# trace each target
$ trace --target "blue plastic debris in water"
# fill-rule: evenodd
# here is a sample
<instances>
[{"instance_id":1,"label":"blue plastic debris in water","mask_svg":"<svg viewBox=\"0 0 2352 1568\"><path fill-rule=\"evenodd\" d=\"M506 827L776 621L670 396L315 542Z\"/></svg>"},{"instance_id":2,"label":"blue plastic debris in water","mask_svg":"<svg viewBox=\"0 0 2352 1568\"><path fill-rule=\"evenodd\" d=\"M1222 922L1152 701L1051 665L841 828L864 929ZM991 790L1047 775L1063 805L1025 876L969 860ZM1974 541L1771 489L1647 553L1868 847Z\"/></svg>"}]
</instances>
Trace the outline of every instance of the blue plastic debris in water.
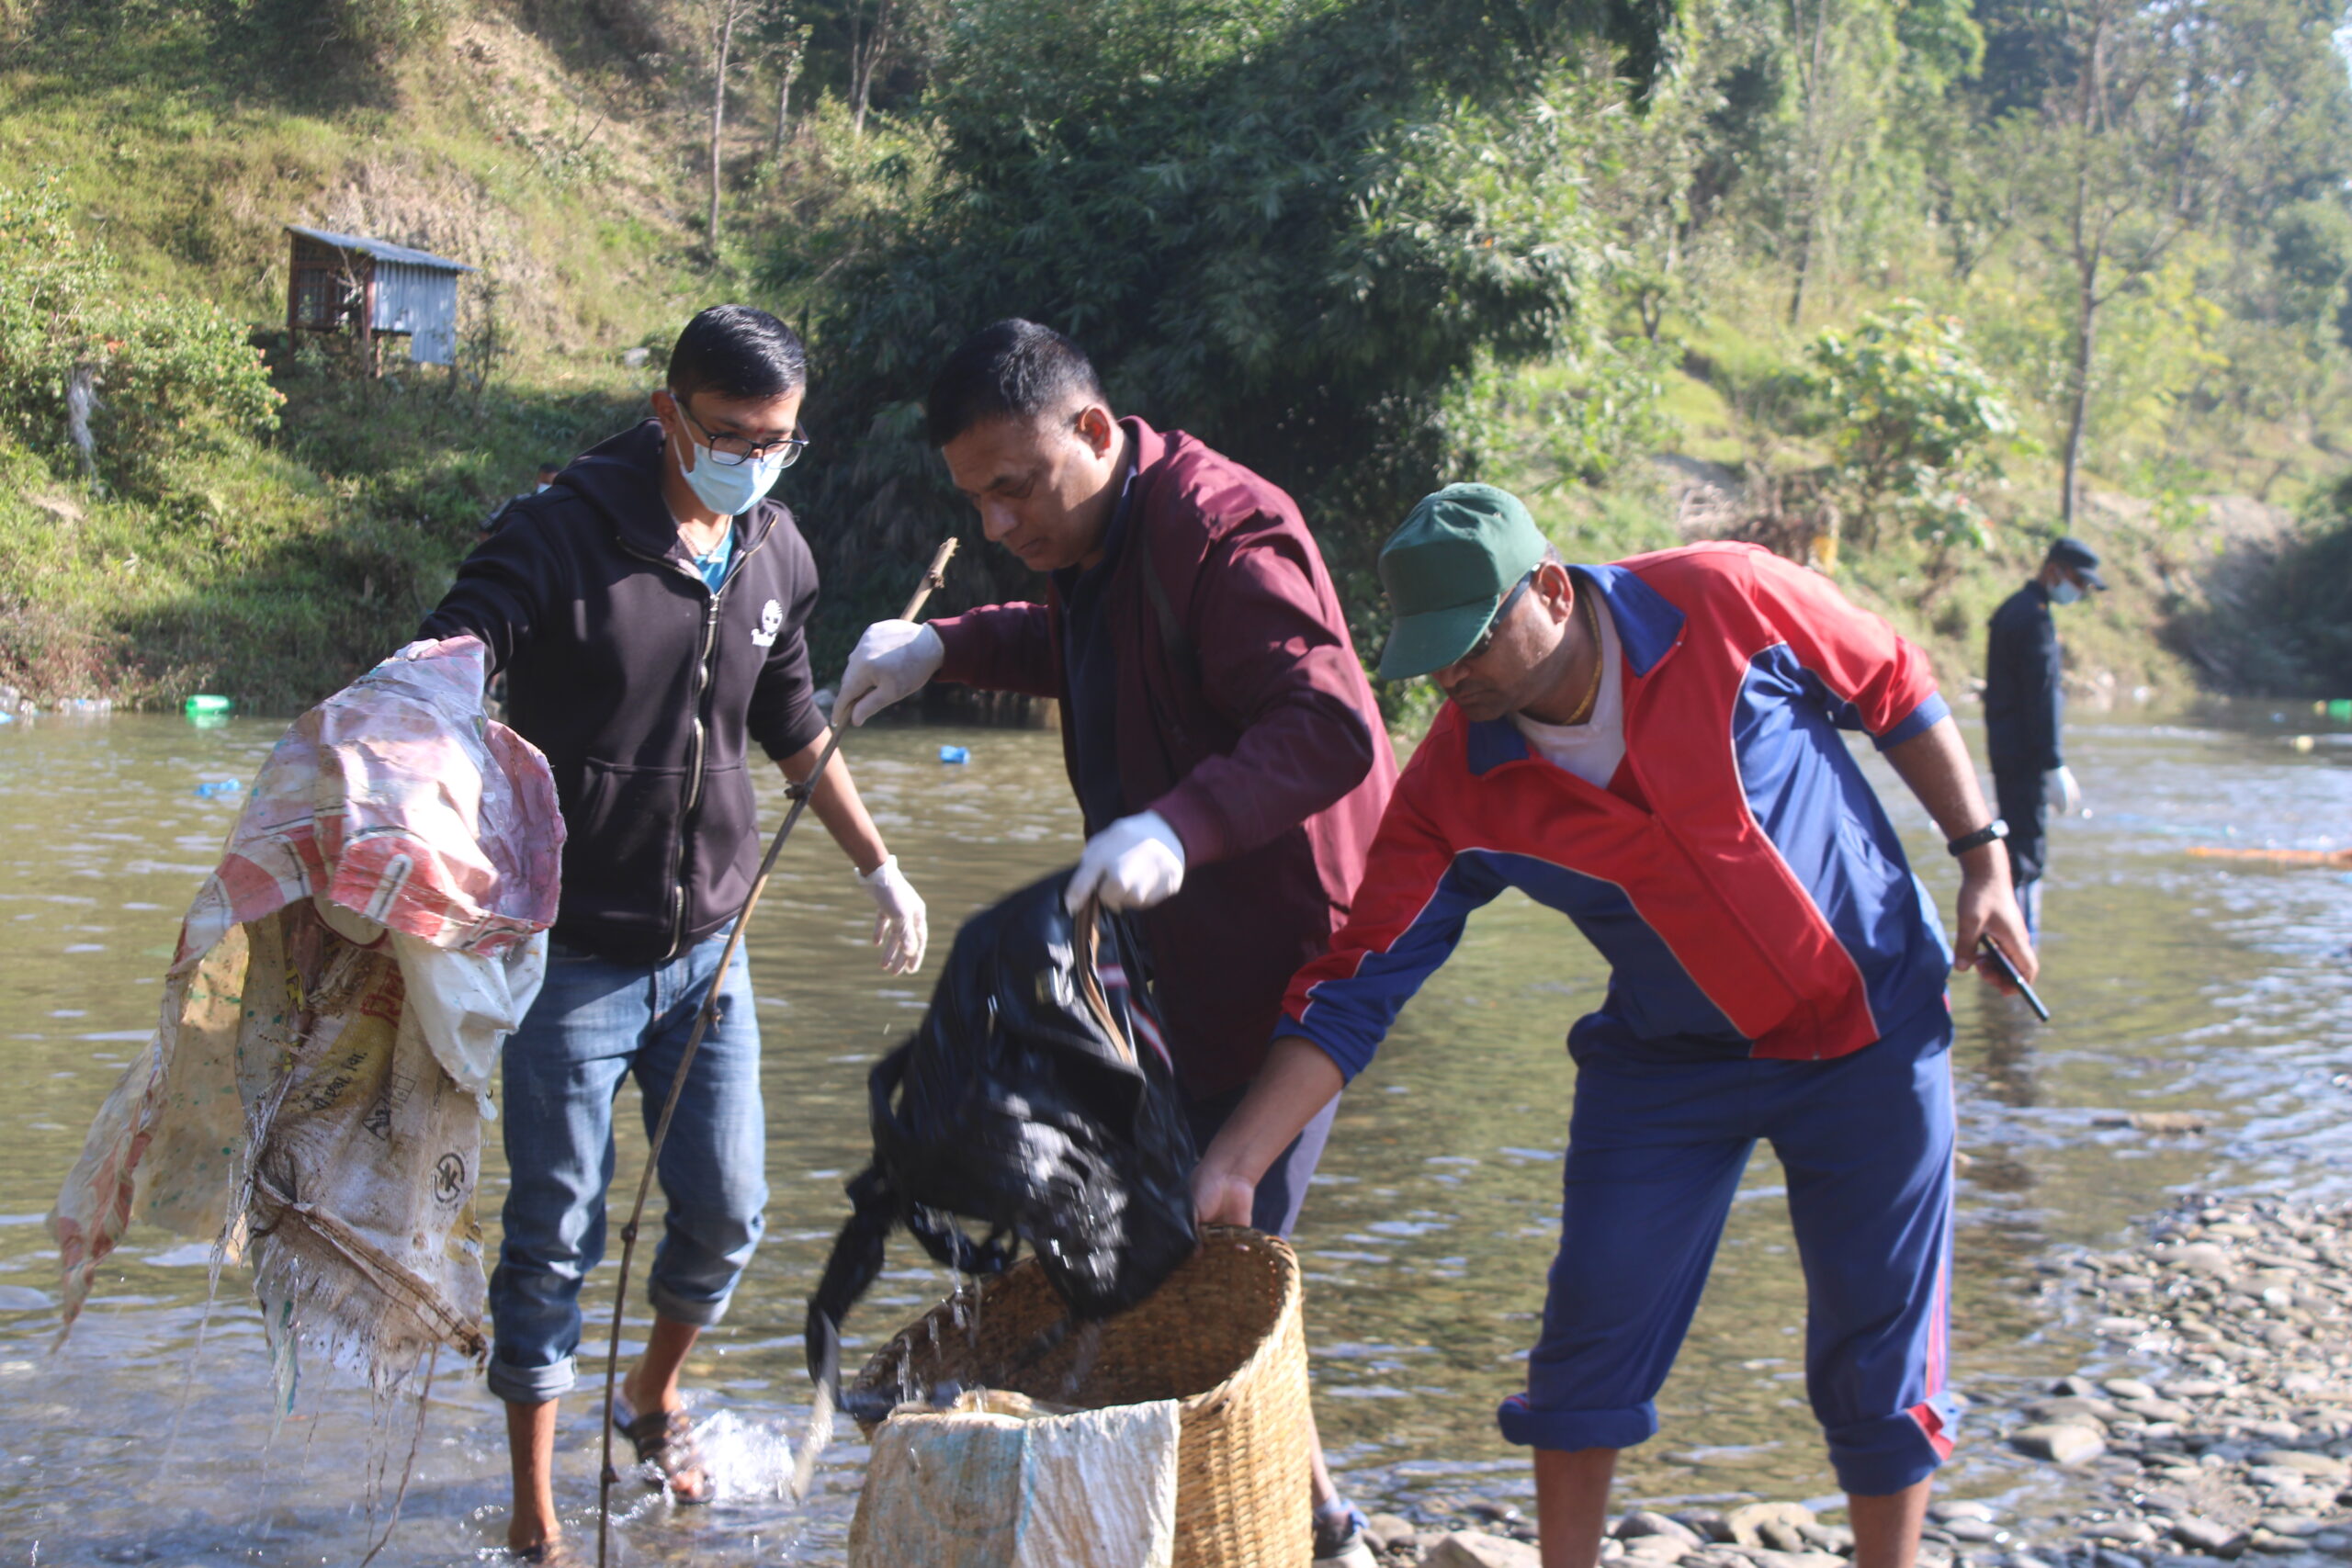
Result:
<instances>
[{"instance_id":1,"label":"blue plastic debris in water","mask_svg":"<svg viewBox=\"0 0 2352 1568\"><path fill-rule=\"evenodd\" d=\"M234 796L242 791L243 786L240 781L232 780L209 781L198 784L193 792L199 797L214 799Z\"/></svg>"},{"instance_id":2,"label":"blue plastic debris in water","mask_svg":"<svg viewBox=\"0 0 2352 1568\"><path fill-rule=\"evenodd\" d=\"M0 725L14 723L16 719L16 715L5 709L0 709Z\"/></svg>"},{"instance_id":3,"label":"blue plastic debris in water","mask_svg":"<svg viewBox=\"0 0 2352 1568\"><path fill-rule=\"evenodd\" d=\"M969 762L969 752L966 747L944 745L939 750L939 761L944 764L965 764Z\"/></svg>"}]
</instances>

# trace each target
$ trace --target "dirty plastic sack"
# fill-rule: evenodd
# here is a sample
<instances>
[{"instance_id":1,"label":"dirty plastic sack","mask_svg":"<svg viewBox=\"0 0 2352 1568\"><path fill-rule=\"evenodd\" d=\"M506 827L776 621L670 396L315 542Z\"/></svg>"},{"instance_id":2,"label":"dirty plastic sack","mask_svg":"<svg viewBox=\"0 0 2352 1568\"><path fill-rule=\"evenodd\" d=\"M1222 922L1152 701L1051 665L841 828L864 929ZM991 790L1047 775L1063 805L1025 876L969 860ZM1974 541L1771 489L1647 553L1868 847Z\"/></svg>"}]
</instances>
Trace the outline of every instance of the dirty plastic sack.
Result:
<instances>
[{"instance_id":1,"label":"dirty plastic sack","mask_svg":"<svg viewBox=\"0 0 2352 1568\"><path fill-rule=\"evenodd\" d=\"M549 771L537 750L482 713L485 648L467 637L413 643L294 723L254 782L220 858L184 919L153 1036L103 1104L51 1215L62 1275L65 1329L84 1304L97 1268L136 1217L214 1242L222 1261L251 1261L283 1400L290 1399L298 1341L380 1385L399 1378L437 1344L480 1357L484 1285L473 1205L487 1088L500 1038L518 1023L541 983L564 836Z\"/></svg>"},{"instance_id":2,"label":"dirty plastic sack","mask_svg":"<svg viewBox=\"0 0 2352 1568\"><path fill-rule=\"evenodd\" d=\"M973 1412L913 1412L891 1417L876 1435L848 1543L848 1568L1169 1568L1173 1560L1181 1417L1176 1401L1162 1401L1036 1419Z\"/></svg>"},{"instance_id":3,"label":"dirty plastic sack","mask_svg":"<svg viewBox=\"0 0 2352 1568\"><path fill-rule=\"evenodd\" d=\"M888 1232L903 1224L939 1262L967 1274L1001 1273L1025 1240L1076 1322L1103 1318L1148 1296L1196 1247L1188 1177L1195 1157L1154 1017L1129 977L1141 973L1130 939L1114 917L1073 918L1063 907L1068 871L1033 886L969 919L959 932L922 1026L875 1067L868 1079L875 1161L847 1185L854 1212L841 1232L808 1314L807 1344L810 1375L839 1397L839 1324L880 1271ZM989 1227L977 1243L956 1225L957 1216Z\"/></svg>"}]
</instances>

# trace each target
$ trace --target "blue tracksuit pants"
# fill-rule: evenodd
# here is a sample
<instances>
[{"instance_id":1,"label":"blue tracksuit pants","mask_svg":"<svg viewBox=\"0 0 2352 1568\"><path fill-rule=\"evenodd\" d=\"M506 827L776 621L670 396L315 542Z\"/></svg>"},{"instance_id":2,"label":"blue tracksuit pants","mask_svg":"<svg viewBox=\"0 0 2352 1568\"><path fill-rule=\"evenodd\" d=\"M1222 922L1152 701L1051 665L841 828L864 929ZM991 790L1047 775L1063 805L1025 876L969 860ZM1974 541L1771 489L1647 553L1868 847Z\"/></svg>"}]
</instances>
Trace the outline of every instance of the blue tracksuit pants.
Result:
<instances>
[{"instance_id":1,"label":"blue tracksuit pants","mask_svg":"<svg viewBox=\"0 0 2352 1568\"><path fill-rule=\"evenodd\" d=\"M1579 1058L1566 1168L1562 1244L1551 1273L1542 1336L1530 1358L1527 1392L1505 1401L1498 1417L1506 1439L1551 1450L1631 1447L1658 1430L1655 1401L1686 1335L1751 1148L1768 1139L1786 1170L1789 1210L1807 1287L1806 1371L1809 1394L1842 1487L1850 1494L1883 1496L1923 1480L1950 1454L1957 1405L1945 1392L1954 1134L1947 1014L1917 1043L1887 1040L1841 1058L1813 1062L1731 1059L1636 1061L1597 1050Z\"/></svg>"}]
</instances>

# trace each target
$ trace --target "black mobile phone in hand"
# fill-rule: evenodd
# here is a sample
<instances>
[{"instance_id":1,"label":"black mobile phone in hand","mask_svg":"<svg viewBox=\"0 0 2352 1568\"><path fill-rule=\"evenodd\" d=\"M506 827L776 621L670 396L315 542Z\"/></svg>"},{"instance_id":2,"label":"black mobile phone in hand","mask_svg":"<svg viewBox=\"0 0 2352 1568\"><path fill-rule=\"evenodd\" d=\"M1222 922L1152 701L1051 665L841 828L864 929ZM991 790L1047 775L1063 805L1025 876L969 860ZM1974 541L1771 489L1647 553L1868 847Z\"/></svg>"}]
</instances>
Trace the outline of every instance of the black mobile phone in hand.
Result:
<instances>
[{"instance_id":1,"label":"black mobile phone in hand","mask_svg":"<svg viewBox=\"0 0 2352 1568\"><path fill-rule=\"evenodd\" d=\"M1991 959L2000 975L2021 994L2028 1004L2041 1021L2050 1021L2050 1010L2022 976L2002 947L1987 935L1980 935L1979 953Z\"/></svg>"}]
</instances>

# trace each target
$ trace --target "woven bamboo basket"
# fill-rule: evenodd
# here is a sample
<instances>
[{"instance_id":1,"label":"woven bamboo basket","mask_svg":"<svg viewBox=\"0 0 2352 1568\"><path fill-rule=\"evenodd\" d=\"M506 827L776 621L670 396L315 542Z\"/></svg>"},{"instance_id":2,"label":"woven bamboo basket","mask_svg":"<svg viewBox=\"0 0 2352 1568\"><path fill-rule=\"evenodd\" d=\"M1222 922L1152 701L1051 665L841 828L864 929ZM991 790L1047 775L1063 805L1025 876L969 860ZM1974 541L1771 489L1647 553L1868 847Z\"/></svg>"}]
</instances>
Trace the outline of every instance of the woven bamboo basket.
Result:
<instances>
[{"instance_id":1,"label":"woven bamboo basket","mask_svg":"<svg viewBox=\"0 0 2352 1568\"><path fill-rule=\"evenodd\" d=\"M1181 1402L1174 1568L1307 1568L1311 1562L1308 1385L1297 1259L1281 1239L1248 1229L1216 1227L1204 1234L1203 1248L1142 1304L1098 1325L1074 1330L1051 1349L1021 1365L1068 1312L1033 1259L934 1308L875 1354L855 1382L856 1392L900 1400L922 1397L942 1383L1010 1390L1058 1405L1092 1409L1165 1399Z\"/></svg>"}]
</instances>

